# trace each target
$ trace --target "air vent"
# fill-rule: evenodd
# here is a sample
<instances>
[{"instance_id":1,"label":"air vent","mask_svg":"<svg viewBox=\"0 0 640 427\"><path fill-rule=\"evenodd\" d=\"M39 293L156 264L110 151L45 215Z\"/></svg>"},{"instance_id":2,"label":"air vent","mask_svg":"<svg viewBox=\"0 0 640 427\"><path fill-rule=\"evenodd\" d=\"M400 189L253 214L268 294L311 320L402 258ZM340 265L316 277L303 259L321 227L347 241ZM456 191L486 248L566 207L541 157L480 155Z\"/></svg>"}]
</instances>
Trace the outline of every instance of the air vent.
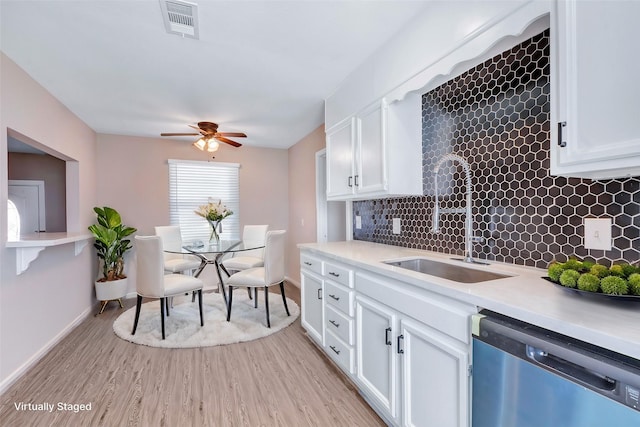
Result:
<instances>
[{"instance_id":1,"label":"air vent","mask_svg":"<svg viewBox=\"0 0 640 427\"><path fill-rule=\"evenodd\" d=\"M199 38L197 16L197 4L184 1L174 0L160 0L160 4L162 10L165 27L168 33L181 35L187 37L197 39Z\"/></svg>"}]
</instances>

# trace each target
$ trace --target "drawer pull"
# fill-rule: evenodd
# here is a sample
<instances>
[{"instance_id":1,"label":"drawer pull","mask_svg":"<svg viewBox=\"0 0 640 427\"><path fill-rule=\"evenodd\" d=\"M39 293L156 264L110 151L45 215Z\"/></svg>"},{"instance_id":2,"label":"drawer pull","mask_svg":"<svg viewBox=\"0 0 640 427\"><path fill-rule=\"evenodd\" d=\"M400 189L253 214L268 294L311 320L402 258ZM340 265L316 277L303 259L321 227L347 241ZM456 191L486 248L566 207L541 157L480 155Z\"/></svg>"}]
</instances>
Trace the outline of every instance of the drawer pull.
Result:
<instances>
[{"instance_id":1,"label":"drawer pull","mask_svg":"<svg viewBox=\"0 0 640 427\"><path fill-rule=\"evenodd\" d=\"M335 277L340 277L340 274L333 272L329 272L328 274Z\"/></svg>"},{"instance_id":2,"label":"drawer pull","mask_svg":"<svg viewBox=\"0 0 640 427\"><path fill-rule=\"evenodd\" d=\"M311 262L305 261L304 264L308 266L312 266L313 264Z\"/></svg>"},{"instance_id":3,"label":"drawer pull","mask_svg":"<svg viewBox=\"0 0 640 427\"><path fill-rule=\"evenodd\" d=\"M385 344L391 346L392 344L392 343L389 337L389 334L391 331L392 330L391 327L389 327L385 329Z\"/></svg>"},{"instance_id":4,"label":"drawer pull","mask_svg":"<svg viewBox=\"0 0 640 427\"><path fill-rule=\"evenodd\" d=\"M340 324L333 320L329 320L329 324L330 323L336 327L337 328L339 328Z\"/></svg>"},{"instance_id":5,"label":"drawer pull","mask_svg":"<svg viewBox=\"0 0 640 427\"><path fill-rule=\"evenodd\" d=\"M341 300L340 299L340 297L338 297L334 294L329 294L330 297L337 301Z\"/></svg>"},{"instance_id":6,"label":"drawer pull","mask_svg":"<svg viewBox=\"0 0 640 427\"><path fill-rule=\"evenodd\" d=\"M337 350L334 346L330 346L331 349L338 355L340 354L340 350Z\"/></svg>"},{"instance_id":7,"label":"drawer pull","mask_svg":"<svg viewBox=\"0 0 640 427\"><path fill-rule=\"evenodd\" d=\"M401 347L401 340L405 339L404 338L404 336L402 334L398 336L397 341L397 353L399 354L403 354L404 352L404 351Z\"/></svg>"},{"instance_id":8,"label":"drawer pull","mask_svg":"<svg viewBox=\"0 0 640 427\"><path fill-rule=\"evenodd\" d=\"M320 300L322 299L322 288L319 288L317 292L318 292L317 298Z\"/></svg>"}]
</instances>

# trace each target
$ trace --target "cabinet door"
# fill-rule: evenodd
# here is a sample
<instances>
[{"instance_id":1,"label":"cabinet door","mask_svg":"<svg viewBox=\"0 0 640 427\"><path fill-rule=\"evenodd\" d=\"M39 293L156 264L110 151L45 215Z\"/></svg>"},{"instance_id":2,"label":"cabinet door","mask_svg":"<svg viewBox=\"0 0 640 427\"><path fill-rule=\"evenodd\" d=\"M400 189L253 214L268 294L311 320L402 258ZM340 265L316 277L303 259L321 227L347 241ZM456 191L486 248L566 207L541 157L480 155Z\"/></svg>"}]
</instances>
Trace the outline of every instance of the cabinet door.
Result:
<instances>
[{"instance_id":1,"label":"cabinet door","mask_svg":"<svg viewBox=\"0 0 640 427\"><path fill-rule=\"evenodd\" d=\"M557 60L554 75L555 94L550 97L556 114L552 121L551 174L593 178L611 178L640 174L640 91L638 80L640 73L640 56L638 52L640 5L639 1L587 1L568 0L557 2L557 12L552 40L557 51L552 60Z\"/></svg>"},{"instance_id":2,"label":"cabinet door","mask_svg":"<svg viewBox=\"0 0 640 427\"><path fill-rule=\"evenodd\" d=\"M324 345L324 329L323 306L322 293L323 295L323 283L321 278L302 269L301 274L301 324L312 338L322 346Z\"/></svg>"},{"instance_id":3,"label":"cabinet door","mask_svg":"<svg viewBox=\"0 0 640 427\"><path fill-rule=\"evenodd\" d=\"M352 118L330 130L327 134L326 138L327 160L327 198L338 197L352 194L354 190L354 159L353 155L355 147L354 143L355 139L355 118Z\"/></svg>"},{"instance_id":4,"label":"cabinet door","mask_svg":"<svg viewBox=\"0 0 640 427\"><path fill-rule=\"evenodd\" d=\"M356 174L354 177L355 191L359 194L382 191L387 190L386 161L385 149L386 139L385 122L386 105L384 99L365 110L357 116L357 122L358 132L356 156L357 163L356 170Z\"/></svg>"},{"instance_id":5,"label":"cabinet door","mask_svg":"<svg viewBox=\"0 0 640 427\"><path fill-rule=\"evenodd\" d=\"M396 419L398 415L397 406L397 383L396 372L397 358L395 352L395 339L394 328L396 324L396 316L392 310L365 297L360 296L356 297L356 346L357 362L356 379L360 386L362 392L390 419Z\"/></svg>"},{"instance_id":6,"label":"cabinet door","mask_svg":"<svg viewBox=\"0 0 640 427\"><path fill-rule=\"evenodd\" d=\"M468 427L469 423L469 383L468 372L469 360L468 353L451 343L451 340L420 323L407 319L402 319L400 324L402 359L402 418L404 426Z\"/></svg>"}]
</instances>

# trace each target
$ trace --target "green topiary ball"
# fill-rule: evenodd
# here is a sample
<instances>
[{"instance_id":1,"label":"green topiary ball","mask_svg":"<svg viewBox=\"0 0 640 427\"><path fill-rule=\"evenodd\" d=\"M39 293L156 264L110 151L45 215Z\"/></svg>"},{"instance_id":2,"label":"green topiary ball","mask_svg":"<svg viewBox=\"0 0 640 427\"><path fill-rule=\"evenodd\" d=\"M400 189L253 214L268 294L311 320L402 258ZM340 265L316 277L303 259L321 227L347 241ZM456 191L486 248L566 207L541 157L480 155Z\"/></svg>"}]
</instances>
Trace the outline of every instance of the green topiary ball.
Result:
<instances>
[{"instance_id":1,"label":"green topiary ball","mask_svg":"<svg viewBox=\"0 0 640 427\"><path fill-rule=\"evenodd\" d=\"M625 277L627 277L627 278L633 274L639 272L637 268L627 263L623 264L621 264Z\"/></svg>"},{"instance_id":2,"label":"green topiary ball","mask_svg":"<svg viewBox=\"0 0 640 427\"><path fill-rule=\"evenodd\" d=\"M565 269L564 270L564 265L561 263L554 263L549 266L548 271L548 275L551 280L557 283L559 280L560 276Z\"/></svg>"},{"instance_id":3,"label":"green topiary ball","mask_svg":"<svg viewBox=\"0 0 640 427\"><path fill-rule=\"evenodd\" d=\"M622 265L612 265L609 269L610 274L615 276L622 277L626 277Z\"/></svg>"},{"instance_id":4,"label":"green topiary ball","mask_svg":"<svg viewBox=\"0 0 640 427\"><path fill-rule=\"evenodd\" d=\"M609 276L609 270L608 268L604 266L599 264L594 264L591 268L589 272L594 275L600 278L603 278Z\"/></svg>"},{"instance_id":5,"label":"green topiary ball","mask_svg":"<svg viewBox=\"0 0 640 427\"><path fill-rule=\"evenodd\" d=\"M594 261L588 260L583 260L582 262L584 271L588 271L596 264Z\"/></svg>"},{"instance_id":6,"label":"green topiary ball","mask_svg":"<svg viewBox=\"0 0 640 427\"><path fill-rule=\"evenodd\" d=\"M628 286L627 281L619 277L615 276L609 276L602 279L600 285L603 293L614 295L624 295L628 293Z\"/></svg>"},{"instance_id":7,"label":"green topiary ball","mask_svg":"<svg viewBox=\"0 0 640 427\"><path fill-rule=\"evenodd\" d=\"M582 262L574 258L571 258L564 263L564 267L565 269L569 269L577 271L581 271L584 267Z\"/></svg>"},{"instance_id":8,"label":"green topiary ball","mask_svg":"<svg viewBox=\"0 0 640 427\"><path fill-rule=\"evenodd\" d=\"M600 279L596 276L592 274L588 273L584 273L578 278L577 285L578 289L585 291L592 292L598 292L600 285Z\"/></svg>"},{"instance_id":9,"label":"green topiary ball","mask_svg":"<svg viewBox=\"0 0 640 427\"><path fill-rule=\"evenodd\" d=\"M628 278L629 290L631 294L640 296L640 273L632 273Z\"/></svg>"},{"instance_id":10,"label":"green topiary ball","mask_svg":"<svg viewBox=\"0 0 640 427\"><path fill-rule=\"evenodd\" d=\"M574 270L564 270L560 276L560 284L567 287L574 288L577 286L577 281L580 277L580 273Z\"/></svg>"}]
</instances>

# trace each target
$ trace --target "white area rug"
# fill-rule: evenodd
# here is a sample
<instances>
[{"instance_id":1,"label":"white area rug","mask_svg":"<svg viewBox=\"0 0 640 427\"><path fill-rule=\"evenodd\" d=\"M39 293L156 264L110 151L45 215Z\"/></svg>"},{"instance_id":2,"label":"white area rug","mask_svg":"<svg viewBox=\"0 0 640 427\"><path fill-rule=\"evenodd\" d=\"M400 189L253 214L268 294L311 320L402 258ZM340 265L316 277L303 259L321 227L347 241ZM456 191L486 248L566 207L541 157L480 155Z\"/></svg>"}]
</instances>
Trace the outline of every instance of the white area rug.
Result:
<instances>
[{"instance_id":1,"label":"white area rug","mask_svg":"<svg viewBox=\"0 0 640 427\"><path fill-rule=\"evenodd\" d=\"M159 300L150 300L142 305L136 335L131 335L135 314L135 306L119 316L113 324L114 331L118 337L131 342L154 347L175 348L187 348L213 346L254 340L274 333L293 323L300 313L298 305L287 297L287 304L291 315L287 317L280 293L269 293L269 301L271 328L267 328L264 301L264 290L258 290L258 309L253 308L253 300L249 300L246 288L234 289L230 323L226 321L226 309L221 295L217 293L203 293L203 305L204 327L200 326L197 295L193 304L190 296L174 297L173 308L170 309L170 316L165 317L165 340L162 339Z\"/></svg>"}]
</instances>

